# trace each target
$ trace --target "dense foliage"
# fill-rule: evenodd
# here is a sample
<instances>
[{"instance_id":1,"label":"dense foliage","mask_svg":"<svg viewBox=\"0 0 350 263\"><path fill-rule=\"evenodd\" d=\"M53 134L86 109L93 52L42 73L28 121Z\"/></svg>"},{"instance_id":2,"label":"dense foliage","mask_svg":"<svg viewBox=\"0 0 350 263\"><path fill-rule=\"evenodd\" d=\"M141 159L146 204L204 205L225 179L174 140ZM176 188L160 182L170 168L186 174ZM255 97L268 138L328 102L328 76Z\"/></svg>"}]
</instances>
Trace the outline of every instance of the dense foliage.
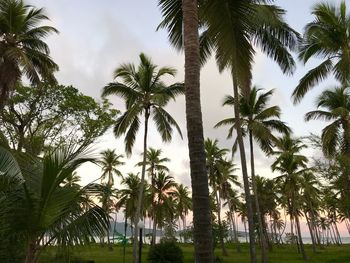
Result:
<instances>
[{"instance_id":1,"label":"dense foliage","mask_svg":"<svg viewBox=\"0 0 350 263\"><path fill-rule=\"evenodd\" d=\"M148 256L148 261L152 263L183 263L184 257L183 258L183 253L181 249L176 243L172 242L162 242L164 243L157 244L154 246L150 248Z\"/></svg>"}]
</instances>

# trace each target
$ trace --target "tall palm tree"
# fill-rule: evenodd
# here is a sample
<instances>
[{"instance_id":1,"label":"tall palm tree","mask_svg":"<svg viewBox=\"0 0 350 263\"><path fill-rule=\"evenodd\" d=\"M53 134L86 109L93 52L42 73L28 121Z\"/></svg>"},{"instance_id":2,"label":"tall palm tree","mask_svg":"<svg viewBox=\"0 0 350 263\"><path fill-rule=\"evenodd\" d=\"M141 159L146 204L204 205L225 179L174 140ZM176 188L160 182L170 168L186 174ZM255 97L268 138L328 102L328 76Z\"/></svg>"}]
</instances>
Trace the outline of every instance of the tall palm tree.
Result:
<instances>
[{"instance_id":1,"label":"tall palm tree","mask_svg":"<svg viewBox=\"0 0 350 263\"><path fill-rule=\"evenodd\" d=\"M259 228L259 234L263 253L266 253L266 246L269 238L263 233L264 231L262 219L262 215L260 214L259 197L256 189L255 174L254 142L254 140L257 141L261 149L266 153L271 152L274 141L276 141L273 131L284 133L289 133L291 130L285 123L279 120L281 112L279 106L272 106L268 107L268 103L273 93L273 89L267 92L260 92L261 90L254 86L247 97L241 94L240 99L240 108L242 131L243 136L248 135L249 138L250 152L251 176L254 199L256 209ZM216 128L225 125L230 125L228 136L230 139L234 130L236 121L235 118L228 118L218 122L215 126ZM223 106L227 105L230 106L234 106L234 97L227 95L224 100ZM235 150L237 146L237 138L234 143L233 150Z\"/></svg>"},{"instance_id":2,"label":"tall palm tree","mask_svg":"<svg viewBox=\"0 0 350 263\"><path fill-rule=\"evenodd\" d=\"M141 177L141 183L137 209L134 224L135 225L134 238L136 242L138 235L138 228L137 224L141 217L142 206L146 167L147 155L147 143L149 119L151 115L158 131L163 141L168 142L172 139L173 127L177 129L182 138L182 135L179 126L170 114L163 108L168 104L171 99L175 100L176 96L184 93L184 84L178 83L168 86L163 83L161 78L167 75L174 76L176 72L175 69L168 67L157 68L152 62L144 53L139 54L140 63L137 69L134 64L123 64L115 70L114 74L115 82L110 83L103 88L102 96L115 95L119 96L125 100L126 110L117 120L114 130L115 137L119 137L125 134L125 149L127 154L131 154L135 139L140 126L140 116L144 117L143 162ZM133 243L133 259L135 263L138 263L137 242ZM120 78L123 82L118 82Z\"/></svg>"},{"instance_id":3,"label":"tall palm tree","mask_svg":"<svg viewBox=\"0 0 350 263\"><path fill-rule=\"evenodd\" d=\"M24 74L33 84L38 84L41 79L54 80L53 72L59 69L58 67L49 56L50 51L43 39L50 34L59 32L54 27L42 25L48 18L45 13L44 9L31 6L26 4L21 0L8 0L0 2L0 30L1 34L0 43L0 55L1 59L0 66L0 108L2 108L10 94L15 88L16 84Z\"/></svg>"},{"instance_id":4,"label":"tall palm tree","mask_svg":"<svg viewBox=\"0 0 350 263\"><path fill-rule=\"evenodd\" d=\"M64 184L66 179L70 178L76 169L84 163L95 160L83 152L72 154L71 149L61 148L47 154L41 159L23 154L17 157L17 162L7 150L0 148L0 168L3 173L0 181L1 201L5 208L0 210L0 220L7 228L7 235L14 237L24 243L19 246L25 248L25 258L20 262L31 263L37 262L42 251L49 245L67 246L79 244L85 244L96 237L104 234L109 224L109 218L105 211L92 200L103 192L102 185L90 184L80 188L75 185Z\"/></svg>"},{"instance_id":5,"label":"tall palm tree","mask_svg":"<svg viewBox=\"0 0 350 263\"><path fill-rule=\"evenodd\" d=\"M345 155L350 159L350 89L346 86L341 87L336 87L333 89L324 91L317 99L316 103L318 110L308 112L305 117L306 121L309 121L313 119L332 121L332 123L326 126L322 131L322 135L321 137L323 153L328 157L334 156L340 153Z\"/></svg>"},{"instance_id":6,"label":"tall palm tree","mask_svg":"<svg viewBox=\"0 0 350 263\"><path fill-rule=\"evenodd\" d=\"M182 221L183 225L183 231L187 230L186 229L186 217L188 214L191 209L192 211L192 201L188 187L183 185L184 184L177 184L176 186L176 190L174 194L176 201L176 209L178 214Z\"/></svg>"},{"instance_id":7,"label":"tall palm tree","mask_svg":"<svg viewBox=\"0 0 350 263\"><path fill-rule=\"evenodd\" d=\"M208 179L206 171L206 166L202 118L200 96L200 65L198 4L198 0L159 0L158 2L164 17L163 25L168 28L171 41L178 47L184 47L185 59L186 115L187 131L189 154L192 192L193 210L193 217L195 257L195 261L199 263L210 263L214 261L212 246L213 246L209 194Z\"/></svg>"},{"instance_id":8,"label":"tall palm tree","mask_svg":"<svg viewBox=\"0 0 350 263\"><path fill-rule=\"evenodd\" d=\"M310 58L316 57L324 59L321 64L310 70L299 82L292 95L295 103L299 102L309 90L332 73L337 80L343 85L348 85L350 80L350 55L349 51L350 35L349 26L350 28L350 15L347 11L346 5L346 1L341 1L339 7L333 3L327 2L319 3L314 6L312 13L315 17L314 21L307 24L305 28L303 40L300 48L299 57L303 63L307 63Z\"/></svg>"},{"instance_id":9,"label":"tall palm tree","mask_svg":"<svg viewBox=\"0 0 350 263\"><path fill-rule=\"evenodd\" d=\"M125 163L119 159L123 159L123 155L118 155L115 151L115 150L108 149L106 150L101 152L101 159L97 161L102 170L101 182L107 178L107 184L112 186L114 183L114 175L116 175L122 178L122 174L116 167L124 164Z\"/></svg>"},{"instance_id":10,"label":"tall palm tree","mask_svg":"<svg viewBox=\"0 0 350 263\"><path fill-rule=\"evenodd\" d=\"M247 200L248 214L248 219L250 230L250 248L251 262L256 262L256 253L255 249L253 228L254 226L253 215L244 147L240 122L239 103L239 86L244 92L244 94L249 94L252 73L251 73L254 54L253 44L261 47L264 52L281 66L283 72L288 73L293 72L295 65L294 60L287 50L295 48L297 42L298 34L287 25L283 19L284 10L276 6L267 4L265 1L252 1L240 0L238 1L211 0L194 3L199 10L199 18L195 17L197 21L196 25L200 24L202 33L199 39L197 30L196 47L201 44L201 62L204 63L209 56L211 52L215 53L217 62L220 70L229 69L232 75L234 96L235 100L235 114L238 144L240 151L242 171L244 184L245 196ZM183 34L182 30L187 28L182 26L185 18L180 11L181 5L181 0L158 0L164 17L159 27L168 28L170 40L175 47L179 48L183 48ZM266 262L268 258L264 257L262 261ZM199 56L199 51L195 54Z\"/></svg>"},{"instance_id":11,"label":"tall palm tree","mask_svg":"<svg viewBox=\"0 0 350 263\"><path fill-rule=\"evenodd\" d=\"M301 231L299 218L301 213L301 196L302 178L305 173L309 171L307 164L308 159L304 156L300 154L300 150L306 147L301 141L300 139L291 138L290 135L286 135L279 139L276 144L279 149L273 153L277 154L275 162L271 166L273 171L277 171L282 174L276 178L276 180L280 187L281 194L285 197L288 210L291 220L291 227L293 224L293 220L295 220L299 244L303 259L307 261L307 256L304 247L301 235Z\"/></svg>"}]
</instances>

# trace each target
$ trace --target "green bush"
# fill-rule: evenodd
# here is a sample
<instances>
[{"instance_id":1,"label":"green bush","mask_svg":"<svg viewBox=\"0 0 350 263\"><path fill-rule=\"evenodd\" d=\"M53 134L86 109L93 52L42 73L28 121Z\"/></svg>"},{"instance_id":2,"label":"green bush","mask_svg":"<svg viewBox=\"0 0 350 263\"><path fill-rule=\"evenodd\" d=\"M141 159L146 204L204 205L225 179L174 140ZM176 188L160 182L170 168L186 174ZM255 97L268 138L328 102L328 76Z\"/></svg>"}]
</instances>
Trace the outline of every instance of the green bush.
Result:
<instances>
[{"instance_id":1,"label":"green bush","mask_svg":"<svg viewBox=\"0 0 350 263\"><path fill-rule=\"evenodd\" d=\"M151 247L148 256L148 261L152 263L183 263L183 253L180 247L174 242L165 242L163 243L157 244L153 247Z\"/></svg>"}]
</instances>

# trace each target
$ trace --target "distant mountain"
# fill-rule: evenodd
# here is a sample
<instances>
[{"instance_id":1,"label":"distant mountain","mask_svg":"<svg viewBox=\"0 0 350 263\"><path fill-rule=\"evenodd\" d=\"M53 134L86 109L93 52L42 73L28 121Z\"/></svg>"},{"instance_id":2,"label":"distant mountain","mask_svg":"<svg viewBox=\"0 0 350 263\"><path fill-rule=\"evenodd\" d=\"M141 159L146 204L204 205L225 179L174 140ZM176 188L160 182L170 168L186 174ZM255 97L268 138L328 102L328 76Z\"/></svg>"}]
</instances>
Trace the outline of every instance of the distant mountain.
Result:
<instances>
[{"instance_id":1,"label":"distant mountain","mask_svg":"<svg viewBox=\"0 0 350 263\"><path fill-rule=\"evenodd\" d=\"M110 234L112 237L114 230L116 236L116 234L124 235L124 231L125 226L124 223L120 222L116 222L115 225L113 221L111 221L110 226L111 224L110 230ZM130 226L128 223L126 231L126 236L130 236L132 235L132 231ZM146 228L145 228L143 233L147 235L152 233L152 229ZM246 237L246 233L243 231L238 231L238 236L241 237ZM156 235L158 236L162 236L163 232L164 231L158 230L157 229ZM177 231L177 233L180 233L182 231Z\"/></svg>"}]
</instances>

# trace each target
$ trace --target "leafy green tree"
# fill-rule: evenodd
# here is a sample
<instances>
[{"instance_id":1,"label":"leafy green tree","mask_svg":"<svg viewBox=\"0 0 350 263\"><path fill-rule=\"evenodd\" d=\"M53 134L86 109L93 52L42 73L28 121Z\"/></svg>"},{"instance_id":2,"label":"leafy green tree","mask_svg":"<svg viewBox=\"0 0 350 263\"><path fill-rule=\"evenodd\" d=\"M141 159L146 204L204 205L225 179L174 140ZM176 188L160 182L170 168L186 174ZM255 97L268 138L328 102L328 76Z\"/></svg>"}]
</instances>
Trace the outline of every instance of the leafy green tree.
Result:
<instances>
[{"instance_id":1,"label":"leafy green tree","mask_svg":"<svg viewBox=\"0 0 350 263\"><path fill-rule=\"evenodd\" d=\"M0 183L0 197L5 209L0 210L0 221L5 230L2 234L1 240L5 240L9 237L14 237L22 242L25 253L25 257L20 262L33 263L37 262L42 251L49 245L67 246L88 243L96 237L101 235L108 227L108 216L102 208L97 205L92 199L104 190L102 186L95 184L89 184L81 188L64 184L65 180L70 177L79 166L94 159L84 153L75 153L73 158L70 148L61 148L45 154L42 159L22 154L18 156L17 160L6 150L0 147L0 168L3 172ZM1 246L1 250L8 249Z\"/></svg>"},{"instance_id":2,"label":"leafy green tree","mask_svg":"<svg viewBox=\"0 0 350 263\"><path fill-rule=\"evenodd\" d=\"M44 9L31 6L26 4L21 0L8 0L0 2L0 30L1 34L0 45L0 55L1 59L0 68L0 108L2 109L9 96L15 89L16 83L20 81L23 74L33 83L38 84L42 79L54 81L54 71L58 70L58 66L54 62L49 55L50 51L43 39L49 35L58 32L54 27L43 25L49 18L46 15Z\"/></svg>"},{"instance_id":3,"label":"leafy green tree","mask_svg":"<svg viewBox=\"0 0 350 263\"><path fill-rule=\"evenodd\" d=\"M345 1L341 1L338 7L333 3L322 2L315 5L312 12L315 17L314 21L307 24L304 31L304 35L299 52L299 57L303 63L307 63L311 58L316 57L324 59L321 64L310 70L306 74L299 82L292 95L295 103L298 103L308 91L332 73L335 78L343 85L348 85L350 80L350 55L349 50L350 34L349 30L350 24L350 15L347 10Z\"/></svg>"},{"instance_id":4,"label":"leafy green tree","mask_svg":"<svg viewBox=\"0 0 350 263\"><path fill-rule=\"evenodd\" d=\"M157 68L146 54L140 53L140 65L136 68L134 64L123 64L115 70L114 74L115 82L112 82L105 86L102 93L103 96L116 95L125 100L126 110L117 120L114 129L114 136L119 137L125 134L125 149L127 154L131 154L132 150L140 124L140 115L144 118L143 162L141 177L141 183L137 209L134 223L135 227L134 236L134 240L137 240L138 232L137 224L141 216L146 167L147 155L147 143L149 118L152 117L157 129L160 134L163 141L168 142L172 139L173 128L174 126L182 137L179 126L170 114L163 108L168 104L170 100L175 100L176 96L180 95L184 93L184 84L178 83L168 86L160 79L167 75L174 76L176 72L175 69L168 67ZM135 263L138 263L137 242L134 242L133 249L133 259ZM120 78L123 82L118 82Z\"/></svg>"},{"instance_id":5,"label":"leafy green tree","mask_svg":"<svg viewBox=\"0 0 350 263\"><path fill-rule=\"evenodd\" d=\"M46 149L52 149L60 146L69 144L76 147L76 151L89 145L105 132L110 127L114 121L118 111L110 108L110 104L106 99L101 103L96 102L93 98L85 95L72 86L52 85L45 82L33 87L18 85L13 94L0 114L0 119L2 123L0 130L8 142L10 147L18 152L25 151L34 155L38 155Z\"/></svg>"}]
</instances>

